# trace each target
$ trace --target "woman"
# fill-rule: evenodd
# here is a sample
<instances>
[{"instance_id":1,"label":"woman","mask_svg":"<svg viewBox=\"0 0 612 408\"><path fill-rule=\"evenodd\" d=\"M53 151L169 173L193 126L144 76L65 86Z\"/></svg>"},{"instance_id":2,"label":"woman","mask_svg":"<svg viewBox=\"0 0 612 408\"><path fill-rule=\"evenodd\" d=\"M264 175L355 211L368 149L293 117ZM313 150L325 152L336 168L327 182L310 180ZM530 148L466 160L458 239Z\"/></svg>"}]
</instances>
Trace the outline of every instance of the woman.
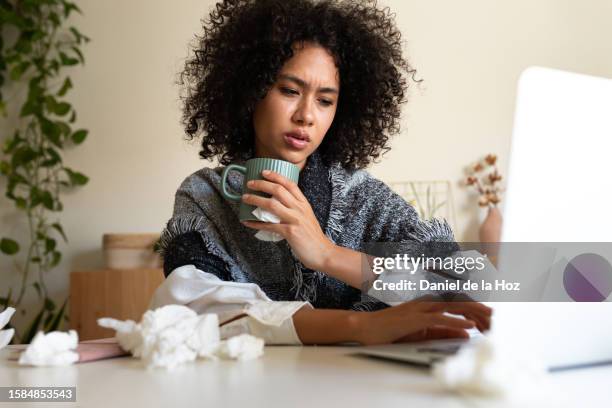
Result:
<instances>
[{"instance_id":1,"label":"woman","mask_svg":"<svg viewBox=\"0 0 612 408\"><path fill-rule=\"evenodd\" d=\"M264 301L266 306L286 311L283 316L263 328L254 326L265 321L260 316L240 330L260 333L268 343L333 343L349 341L370 344L452 337L467 337L469 328L489 329L491 309L476 302L452 303L418 300L391 307L362 293L377 276L360 271L366 242L401 242L420 250L428 243L440 242L446 254L459 249L446 222L419 220L414 208L362 169L388 149L389 136L399 131L398 123L408 78L415 72L402 57L400 37L388 10L378 10L373 2L226 0L216 6L205 26L194 56L187 64L182 76L185 87L184 124L190 139L202 135L202 159L219 158L221 164L238 163L253 157L269 157L288 161L300 167L300 180L296 184L275 173L263 174L264 179L250 183L249 188L270 194L270 198L244 194L243 201L273 213L281 220L278 224L238 221L238 205L222 198L220 178L222 168L202 169L186 179L177 192L173 217L162 234L161 247L167 279L158 292L152 304L183 303L200 312L212 311L225 312ZM280 242L265 242L253 237L258 230L273 232L285 239ZM239 190L243 179L235 173L228 178L231 188ZM272 333L279 324L283 332ZM452 318L446 312L465 316Z\"/></svg>"}]
</instances>

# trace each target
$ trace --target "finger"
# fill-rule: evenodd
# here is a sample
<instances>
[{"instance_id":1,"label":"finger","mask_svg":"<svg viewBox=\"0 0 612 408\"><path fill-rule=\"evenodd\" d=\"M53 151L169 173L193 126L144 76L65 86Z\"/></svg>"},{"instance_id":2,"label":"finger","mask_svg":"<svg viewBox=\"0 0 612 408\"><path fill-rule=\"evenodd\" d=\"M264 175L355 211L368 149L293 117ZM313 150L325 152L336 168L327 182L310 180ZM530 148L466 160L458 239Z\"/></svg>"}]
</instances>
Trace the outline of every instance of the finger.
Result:
<instances>
[{"instance_id":1,"label":"finger","mask_svg":"<svg viewBox=\"0 0 612 408\"><path fill-rule=\"evenodd\" d=\"M440 326L431 326L426 329L404 336L394 341L394 343L402 343L423 341L445 339L469 339L469 333L465 329Z\"/></svg>"},{"instance_id":2,"label":"finger","mask_svg":"<svg viewBox=\"0 0 612 408\"><path fill-rule=\"evenodd\" d=\"M422 310L429 312L444 312L448 310L450 306L449 302L441 301L429 301L431 302L427 302L423 303L423 308Z\"/></svg>"},{"instance_id":3,"label":"finger","mask_svg":"<svg viewBox=\"0 0 612 408\"><path fill-rule=\"evenodd\" d=\"M482 313L482 311L476 309L470 310L464 306L458 307L452 307L456 305L450 304L444 312L456 316L462 316L469 320L472 320L475 324L477 329L481 331L487 330L490 326L490 317Z\"/></svg>"},{"instance_id":4,"label":"finger","mask_svg":"<svg viewBox=\"0 0 612 408\"><path fill-rule=\"evenodd\" d=\"M427 333L426 339L429 340L443 339L458 338L462 338L467 339L470 337L468 332L464 329L460 328L438 326L429 327L426 333Z\"/></svg>"},{"instance_id":5,"label":"finger","mask_svg":"<svg viewBox=\"0 0 612 408\"><path fill-rule=\"evenodd\" d=\"M482 332L484 329L484 323L483 318L477 315L467 313L463 315L462 315L465 319L470 320L474 322L477 329Z\"/></svg>"},{"instance_id":6,"label":"finger","mask_svg":"<svg viewBox=\"0 0 612 408\"><path fill-rule=\"evenodd\" d=\"M422 297L414 299L396 306L396 307L408 310L417 310L421 312L442 312L446 310L446 302L440 301L435 301L435 297L428 295Z\"/></svg>"},{"instance_id":7,"label":"finger","mask_svg":"<svg viewBox=\"0 0 612 408\"><path fill-rule=\"evenodd\" d=\"M244 194L242 197L242 201L246 203L269 211L279 217L281 221L289 221L291 217L290 216L289 209L280 202L274 198L261 197L253 194Z\"/></svg>"},{"instance_id":8,"label":"finger","mask_svg":"<svg viewBox=\"0 0 612 408\"><path fill-rule=\"evenodd\" d=\"M461 303L450 303L447 309L448 313L458 314L462 315L468 318L476 319L479 326L479 330L487 330L490 328L490 324L492 312L492 309L486 306L476 302L463 302Z\"/></svg>"},{"instance_id":9,"label":"finger","mask_svg":"<svg viewBox=\"0 0 612 408\"><path fill-rule=\"evenodd\" d=\"M255 229L265 231L274 232L279 234L284 237L285 225L283 224L278 224L265 222L244 220L246 221L240 221L246 226Z\"/></svg>"},{"instance_id":10,"label":"finger","mask_svg":"<svg viewBox=\"0 0 612 408\"><path fill-rule=\"evenodd\" d=\"M450 313L464 315L478 316L479 321L482 321L483 327L488 325L491 319L492 309L486 306L476 302L462 302L458 303L450 302L446 310L446 311Z\"/></svg>"},{"instance_id":11,"label":"finger","mask_svg":"<svg viewBox=\"0 0 612 408\"><path fill-rule=\"evenodd\" d=\"M477 313L487 316L492 316L493 310L491 307L487 306L482 303L474 301L460 302L453 301L455 302L451 302L451 305L456 306L463 306L467 309L472 310Z\"/></svg>"},{"instance_id":12,"label":"finger","mask_svg":"<svg viewBox=\"0 0 612 408\"><path fill-rule=\"evenodd\" d=\"M266 179L273 182L277 183L283 186L299 201L307 201L307 200L295 182L275 172L267 170L262 171L262 176Z\"/></svg>"},{"instance_id":13,"label":"finger","mask_svg":"<svg viewBox=\"0 0 612 408\"><path fill-rule=\"evenodd\" d=\"M435 298L435 297L429 294L428 295L424 295L413 300L413 302L431 302L436 299Z\"/></svg>"},{"instance_id":14,"label":"finger","mask_svg":"<svg viewBox=\"0 0 612 408\"><path fill-rule=\"evenodd\" d=\"M491 321L490 317L478 315L476 314L467 314L463 316L467 317L466 318L475 322L477 327L479 331L483 332L490 329L490 325Z\"/></svg>"},{"instance_id":15,"label":"finger","mask_svg":"<svg viewBox=\"0 0 612 408\"><path fill-rule=\"evenodd\" d=\"M393 341L393 343L403 343L414 342L423 341L426 339L427 333L427 329L423 329L418 331L401 337Z\"/></svg>"},{"instance_id":16,"label":"finger","mask_svg":"<svg viewBox=\"0 0 612 408\"><path fill-rule=\"evenodd\" d=\"M475 323L471 320L464 319L456 317L453 317L438 313L428 314L428 319L432 325L445 326L466 329L470 329L475 327Z\"/></svg>"},{"instance_id":17,"label":"finger","mask_svg":"<svg viewBox=\"0 0 612 408\"><path fill-rule=\"evenodd\" d=\"M264 180L251 180L246 184L249 189L260 191L267 193L271 195L288 208L294 207L296 200L290 192L282 185L268 181Z\"/></svg>"}]
</instances>

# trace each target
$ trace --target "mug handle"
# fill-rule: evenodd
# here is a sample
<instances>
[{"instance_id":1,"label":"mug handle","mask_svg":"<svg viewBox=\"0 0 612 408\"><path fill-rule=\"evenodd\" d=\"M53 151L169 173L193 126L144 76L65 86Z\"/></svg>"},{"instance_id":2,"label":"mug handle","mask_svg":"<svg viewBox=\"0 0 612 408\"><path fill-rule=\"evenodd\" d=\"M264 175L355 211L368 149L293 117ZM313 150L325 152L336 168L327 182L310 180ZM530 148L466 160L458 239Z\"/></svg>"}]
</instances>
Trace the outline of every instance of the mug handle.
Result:
<instances>
[{"instance_id":1,"label":"mug handle","mask_svg":"<svg viewBox=\"0 0 612 408\"><path fill-rule=\"evenodd\" d=\"M237 195L229 192L227 189L227 177L230 170L235 170L241 173L246 176L246 171L247 171L246 167L234 164L231 164L224 168L222 175L221 185L222 189L222 193L224 197L230 200L237 201L241 201L241 195Z\"/></svg>"}]
</instances>

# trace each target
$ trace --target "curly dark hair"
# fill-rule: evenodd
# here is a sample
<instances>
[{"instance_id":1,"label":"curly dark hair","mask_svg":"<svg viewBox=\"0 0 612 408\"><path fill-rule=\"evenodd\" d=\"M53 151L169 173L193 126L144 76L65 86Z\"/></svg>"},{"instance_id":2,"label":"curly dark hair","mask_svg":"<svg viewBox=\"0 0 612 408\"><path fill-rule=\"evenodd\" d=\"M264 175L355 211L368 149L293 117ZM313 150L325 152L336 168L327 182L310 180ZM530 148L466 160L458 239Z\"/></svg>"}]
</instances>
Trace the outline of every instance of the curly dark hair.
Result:
<instances>
[{"instance_id":1,"label":"curly dark hair","mask_svg":"<svg viewBox=\"0 0 612 408\"><path fill-rule=\"evenodd\" d=\"M345 168L363 168L389 150L388 142L390 136L399 132L400 105L404 102L408 78L414 79L415 71L402 56L401 35L388 8L378 9L374 0L357 1L275 0L223 0L212 10L208 20L203 19L203 35L197 37L195 55L187 60L179 82L183 87L183 123L188 139L192 140L202 134L202 148L199 154L204 160L218 156L221 164L252 158L254 150L254 133L252 116L256 103L265 97L283 64L293 56L292 45L303 41L314 42L327 49L335 60L339 73L341 90L334 120L318 150L326 164L338 163Z\"/></svg>"}]
</instances>

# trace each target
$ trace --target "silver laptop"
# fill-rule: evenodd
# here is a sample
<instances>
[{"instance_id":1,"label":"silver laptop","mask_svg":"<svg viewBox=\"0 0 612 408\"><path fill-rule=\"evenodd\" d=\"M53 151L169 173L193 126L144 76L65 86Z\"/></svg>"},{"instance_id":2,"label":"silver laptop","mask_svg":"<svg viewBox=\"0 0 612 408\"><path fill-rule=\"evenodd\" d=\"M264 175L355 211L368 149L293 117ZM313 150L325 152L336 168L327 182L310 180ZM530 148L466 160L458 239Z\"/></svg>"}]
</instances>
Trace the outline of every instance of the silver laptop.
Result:
<instances>
[{"instance_id":1,"label":"silver laptop","mask_svg":"<svg viewBox=\"0 0 612 408\"><path fill-rule=\"evenodd\" d=\"M612 80L540 67L530 67L523 72L519 81L507 188L503 211L504 215L502 242L610 242L612 246L612 177ZM593 303L562 302L556 303L493 303L495 330L516 342L518 351L527 346L552 370L612 363L612 300L610 295L605 302ZM420 364L428 365L457 351L467 341L463 340L446 340L414 344L363 347L363 354ZM499 262L504 263L502 251Z\"/></svg>"}]
</instances>

